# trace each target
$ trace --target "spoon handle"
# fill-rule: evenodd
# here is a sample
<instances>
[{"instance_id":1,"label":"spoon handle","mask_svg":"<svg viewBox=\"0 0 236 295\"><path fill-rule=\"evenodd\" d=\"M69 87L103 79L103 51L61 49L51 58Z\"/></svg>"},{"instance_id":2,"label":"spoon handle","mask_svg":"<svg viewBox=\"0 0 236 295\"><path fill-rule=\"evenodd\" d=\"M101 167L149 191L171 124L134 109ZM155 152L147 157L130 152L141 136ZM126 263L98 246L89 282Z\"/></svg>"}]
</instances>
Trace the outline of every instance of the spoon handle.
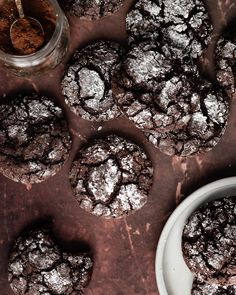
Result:
<instances>
[{"instance_id":1,"label":"spoon handle","mask_svg":"<svg viewBox=\"0 0 236 295\"><path fill-rule=\"evenodd\" d=\"M20 18L24 18L25 17L23 9L22 2L21 0L15 0L16 5L19 15Z\"/></svg>"}]
</instances>

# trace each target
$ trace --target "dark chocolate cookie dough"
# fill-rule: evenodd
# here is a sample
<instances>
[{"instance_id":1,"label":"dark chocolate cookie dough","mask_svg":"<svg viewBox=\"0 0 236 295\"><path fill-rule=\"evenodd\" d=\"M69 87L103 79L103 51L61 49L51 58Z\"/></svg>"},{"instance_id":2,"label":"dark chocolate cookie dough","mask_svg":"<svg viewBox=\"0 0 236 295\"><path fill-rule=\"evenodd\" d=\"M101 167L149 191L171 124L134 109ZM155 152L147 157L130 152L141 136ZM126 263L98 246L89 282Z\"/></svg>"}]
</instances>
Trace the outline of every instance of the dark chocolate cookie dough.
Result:
<instances>
[{"instance_id":1,"label":"dark chocolate cookie dough","mask_svg":"<svg viewBox=\"0 0 236 295\"><path fill-rule=\"evenodd\" d=\"M8 269L8 279L11 287L15 294L46 295L52 294L59 295L71 295L82 294L84 288L88 285L92 271L93 263L91 257L86 253L76 254L72 254L64 252L56 245L48 230L34 230L23 236L20 236L16 241L10 255Z\"/></svg>"},{"instance_id":2,"label":"dark chocolate cookie dough","mask_svg":"<svg viewBox=\"0 0 236 295\"><path fill-rule=\"evenodd\" d=\"M94 20L99 19L103 17L108 16L112 14L118 10L122 5L123 4L123 0L60 0L61 4L65 11L72 15L82 18L90 20Z\"/></svg>"},{"instance_id":3,"label":"dark chocolate cookie dough","mask_svg":"<svg viewBox=\"0 0 236 295\"><path fill-rule=\"evenodd\" d=\"M54 102L44 95L36 94L18 95L14 97L2 98L0 108L0 172L17 182L28 183L34 183L41 182L54 175L58 172L66 160L68 156L71 145L71 140L67 124L61 108L55 105Z\"/></svg>"},{"instance_id":4,"label":"dark chocolate cookie dough","mask_svg":"<svg viewBox=\"0 0 236 295\"><path fill-rule=\"evenodd\" d=\"M132 48L118 68L114 76L114 94L118 105L125 115L136 124L136 126L142 129L149 140L164 153L171 155L189 156L202 152L208 151L218 143L225 130L228 114L228 109L227 96L220 90L214 90L211 84L200 78L199 73L195 65L187 59L183 65L181 60L173 57L168 48L157 43L144 42Z\"/></svg>"},{"instance_id":5,"label":"dark chocolate cookie dough","mask_svg":"<svg viewBox=\"0 0 236 295\"><path fill-rule=\"evenodd\" d=\"M201 281L197 279L194 279L191 295L236 295L236 285L226 287L217 285L211 285Z\"/></svg>"},{"instance_id":6,"label":"dark chocolate cookie dough","mask_svg":"<svg viewBox=\"0 0 236 295\"><path fill-rule=\"evenodd\" d=\"M103 139L96 139L79 151L77 156L73 163L70 173L70 180L74 195L82 208L89 212L98 216L102 216L108 218L114 218L123 216L139 209L146 203L149 190L152 184L152 177L153 173L151 163L142 149L130 141L115 135L111 135Z\"/></svg>"},{"instance_id":7,"label":"dark chocolate cookie dough","mask_svg":"<svg viewBox=\"0 0 236 295\"><path fill-rule=\"evenodd\" d=\"M112 76L115 68L124 52L120 45L112 42L107 42L101 41L88 46L81 50L77 51L70 62L62 80L62 90L66 100L66 102L75 113L80 115L85 119L92 121L104 121L118 117L120 112L114 101L112 90Z\"/></svg>"},{"instance_id":8,"label":"dark chocolate cookie dough","mask_svg":"<svg viewBox=\"0 0 236 295\"><path fill-rule=\"evenodd\" d=\"M139 0L128 15L126 20L126 24L130 43L137 43L141 41L162 40L163 44L168 44L168 46L173 55L179 58L189 57L196 58L201 55L203 49L207 46L212 29L211 22L204 4L201 0Z\"/></svg>"},{"instance_id":9,"label":"dark chocolate cookie dough","mask_svg":"<svg viewBox=\"0 0 236 295\"><path fill-rule=\"evenodd\" d=\"M236 284L236 197L227 197L219 200L212 201L204 205L192 214L184 227L182 241L182 246L184 258L188 266L197 278L210 284L217 284L225 286Z\"/></svg>"}]
</instances>

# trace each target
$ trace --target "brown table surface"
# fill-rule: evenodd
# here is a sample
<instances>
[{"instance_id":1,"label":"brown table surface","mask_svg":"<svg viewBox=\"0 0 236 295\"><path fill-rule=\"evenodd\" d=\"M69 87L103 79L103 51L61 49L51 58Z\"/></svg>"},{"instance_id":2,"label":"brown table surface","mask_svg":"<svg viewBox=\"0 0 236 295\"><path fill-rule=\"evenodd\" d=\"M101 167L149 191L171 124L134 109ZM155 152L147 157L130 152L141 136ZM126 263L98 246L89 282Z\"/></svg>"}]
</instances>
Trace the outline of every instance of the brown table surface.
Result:
<instances>
[{"instance_id":1,"label":"brown table surface","mask_svg":"<svg viewBox=\"0 0 236 295\"><path fill-rule=\"evenodd\" d=\"M155 276L155 256L157 243L161 232L168 217L179 203L192 192L203 185L217 179L236 175L236 107L235 98L231 95L231 111L227 131L219 144L211 152L190 158L169 157L162 154L149 143L145 139L143 135L134 125L124 118L108 122L104 124L91 123L83 120L72 114L65 104L60 89L60 78L63 72L63 64L46 75L39 78L25 79L15 78L0 69L0 94L33 90L50 94L62 106L67 115L74 140L73 149L68 162L58 174L43 183L27 187L0 176L0 295L13 295L7 281L7 266L9 250L16 236L25 228L38 221L51 220L56 237L64 247L70 248L79 241L82 249L88 246L92 249L95 261L94 270L91 282L85 293L89 295L130 295L139 294L158 295ZM140 210L131 216L117 220L106 220L90 215L79 207L72 194L68 180L68 170L75 153L83 143L91 137L99 133L98 128L101 124L102 132L118 132L133 139L145 148L151 159L155 168L154 181L147 204ZM133 1L127 0L123 8L116 14L103 20L91 22L70 18L71 30L71 44L66 63L75 50L96 39L108 39L122 42L126 42L125 23L125 15ZM213 22L215 26L215 33L220 32L222 25L236 13L236 8L230 6L235 0L208 0ZM211 47L207 54L211 58Z\"/></svg>"}]
</instances>

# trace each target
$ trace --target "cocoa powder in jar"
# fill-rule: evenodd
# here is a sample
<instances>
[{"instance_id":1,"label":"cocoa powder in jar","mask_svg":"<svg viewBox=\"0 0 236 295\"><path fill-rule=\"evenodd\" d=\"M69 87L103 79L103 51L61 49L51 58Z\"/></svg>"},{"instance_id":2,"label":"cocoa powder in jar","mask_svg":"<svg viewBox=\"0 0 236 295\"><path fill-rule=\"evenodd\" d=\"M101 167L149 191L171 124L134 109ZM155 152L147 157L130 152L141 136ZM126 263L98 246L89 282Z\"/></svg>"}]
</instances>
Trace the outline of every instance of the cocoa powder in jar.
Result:
<instances>
[{"instance_id":1,"label":"cocoa powder in jar","mask_svg":"<svg viewBox=\"0 0 236 295\"><path fill-rule=\"evenodd\" d=\"M42 43L42 37L39 33L38 35L33 32L26 32L32 35L30 46L34 47L34 44L39 50L46 45L52 37L55 30L56 24L56 17L54 9L49 0L36 0L32 1L22 0L22 4L24 9L25 16L34 18L40 22L43 28L44 32L44 40ZM25 49L20 51L16 50L13 45L11 40L10 31L11 26L14 21L19 18L18 12L14 0L0 0L0 50L6 53L16 55L27 55L33 52L29 48L29 44L27 44L28 41L25 34L15 36L20 43L24 45L21 47ZM42 46L38 48L37 45L41 42Z\"/></svg>"}]
</instances>

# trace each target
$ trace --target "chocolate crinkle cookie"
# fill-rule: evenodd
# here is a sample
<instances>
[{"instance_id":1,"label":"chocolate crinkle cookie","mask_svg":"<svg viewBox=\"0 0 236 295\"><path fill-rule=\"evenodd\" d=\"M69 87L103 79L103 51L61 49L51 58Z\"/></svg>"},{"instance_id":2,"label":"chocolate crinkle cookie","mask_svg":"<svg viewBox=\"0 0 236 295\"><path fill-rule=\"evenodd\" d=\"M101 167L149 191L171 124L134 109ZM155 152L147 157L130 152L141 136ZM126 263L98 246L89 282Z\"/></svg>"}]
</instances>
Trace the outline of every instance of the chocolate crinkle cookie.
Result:
<instances>
[{"instance_id":1,"label":"chocolate crinkle cookie","mask_svg":"<svg viewBox=\"0 0 236 295\"><path fill-rule=\"evenodd\" d=\"M187 59L183 65L181 60L173 57L167 46L162 46L158 43L154 43L143 42L137 46L131 47L130 51L126 54L126 58L121 62L114 76L114 93L116 101L122 112L142 130L150 141L164 153L170 155L188 156L208 151L218 143L225 130L228 116L228 108L227 97L220 89L214 90L211 84L201 79L198 71L195 65Z\"/></svg>"},{"instance_id":2,"label":"chocolate crinkle cookie","mask_svg":"<svg viewBox=\"0 0 236 295\"><path fill-rule=\"evenodd\" d=\"M70 62L62 80L62 89L66 102L74 113L81 115L85 119L92 121L106 121L118 117L120 112L114 101L112 90L112 76L115 68L124 52L121 46L115 43L101 41L88 46L83 49L76 52L76 53Z\"/></svg>"},{"instance_id":3,"label":"chocolate crinkle cookie","mask_svg":"<svg viewBox=\"0 0 236 295\"><path fill-rule=\"evenodd\" d=\"M187 265L197 278L210 284L215 284L223 286L236 285L236 197L225 197L225 198L209 202L198 209L190 216L184 227L182 241L182 245L183 255Z\"/></svg>"},{"instance_id":4,"label":"chocolate crinkle cookie","mask_svg":"<svg viewBox=\"0 0 236 295\"><path fill-rule=\"evenodd\" d=\"M40 295L74 295L83 294L83 290L89 283L92 271L93 262L88 253L72 254L64 252L56 245L48 230L33 230L17 239L10 254L8 269L8 279L11 287L15 294Z\"/></svg>"},{"instance_id":5,"label":"chocolate crinkle cookie","mask_svg":"<svg viewBox=\"0 0 236 295\"><path fill-rule=\"evenodd\" d=\"M71 141L68 126L61 108L55 105L54 102L44 95L34 93L29 95L18 95L14 97L2 98L0 108L0 172L9 178L15 181L25 183L36 183L41 182L54 175L58 172L68 157L71 146Z\"/></svg>"},{"instance_id":6,"label":"chocolate crinkle cookie","mask_svg":"<svg viewBox=\"0 0 236 295\"><path fill-rule=\"evenodd\" d=\"M142 149L130 141L115 135L111 135L106 138L94 140L80 151L73 163L69 176L74 195L82 208L91 213L98 216L102 216L108 218L117 218L135 211L141 208L146 203L149 190L152 184L153 169L151 163Z\"/></svg>"},{"instance_id":7,"label":"chocolate crinkle cookie","mask_svg":"<svg viewBox=\"0 0 236 295\"><path fill-rule=\"evenodd\" d=\"M235 92L235 85L236 63L235 61L236 57L236 40L235 35L236 31L235 29L235 25L234 23L233 30L231 28L225 32L218 42L217 45L215 57L216 69L217 78L219 82L223 87L232 92Z\"/></svg>"},{"instance_id":8,"label":"chocolate crinkle cookie","mask_svg":"<svg viewBox=\"0 0 236 295\"><path fill-rule=\"evenodd\" d=\"M189 57L196 58L200 56L203 50L207 45L213 28L204 3L200 0L139 0L128 15L126 20L126 24L129 37L129 43L133 42L137 44L140 40L145 41L150 40L159 40L168 45L173 55L179 58Z\"/></svg>"},{"instance_id":9,"label":"chocolate crinkle cookie","mask_svg":"<svg viewBox=\"0 0 236 295\"><path fill-rule=\"evenodd\" d=\"M192 288L191 295L236 295L236 285L228 286L222 286L213 284L213 285L208 284L197 279L194 279L193 285Z\"/></svg>"},{"instance_id":10,"label":"chocolate crinkle cookie","mask_svg":"<svg viewBox=\"0 0 236 295\"><path fill-rule=\"evenodd\" d=\"M106 16L108 16L116 12L122 6L124 1L122 0L60 0L63 9L70 14L84 19L91 20L96 20Z\"/></svg>"}]
</instances>

